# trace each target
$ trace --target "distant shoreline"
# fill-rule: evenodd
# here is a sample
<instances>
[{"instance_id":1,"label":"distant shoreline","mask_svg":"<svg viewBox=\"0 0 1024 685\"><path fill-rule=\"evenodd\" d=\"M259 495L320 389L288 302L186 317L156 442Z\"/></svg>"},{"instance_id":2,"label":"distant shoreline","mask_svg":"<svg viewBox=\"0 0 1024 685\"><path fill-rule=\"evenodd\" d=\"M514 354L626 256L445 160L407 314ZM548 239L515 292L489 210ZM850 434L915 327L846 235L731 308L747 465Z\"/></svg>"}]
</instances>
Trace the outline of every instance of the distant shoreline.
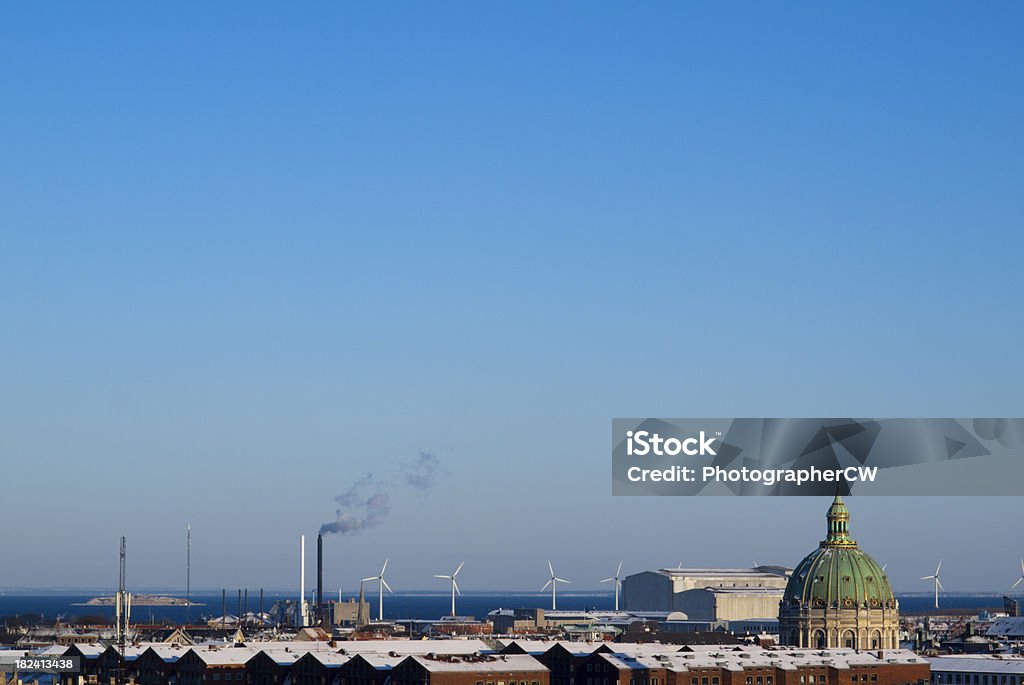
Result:
<instances>
[{"instance_id":1,"label":"distant shoreline","mask_svg":"<svg viewBox=\"0 0 1024 685\"><path fill-rule=\"evenodd\" d=\"M180 606L184 607L197 606L207 606L203 603L192 601L177 597L160 595L150 595L140 594L131 596L131 605L136 607L157 606ZM111 596L101 596L92 598L84 602L80 602L72 603L71 606L114 606L116 602L115 597Z\"/></svg>"}]
</instances>

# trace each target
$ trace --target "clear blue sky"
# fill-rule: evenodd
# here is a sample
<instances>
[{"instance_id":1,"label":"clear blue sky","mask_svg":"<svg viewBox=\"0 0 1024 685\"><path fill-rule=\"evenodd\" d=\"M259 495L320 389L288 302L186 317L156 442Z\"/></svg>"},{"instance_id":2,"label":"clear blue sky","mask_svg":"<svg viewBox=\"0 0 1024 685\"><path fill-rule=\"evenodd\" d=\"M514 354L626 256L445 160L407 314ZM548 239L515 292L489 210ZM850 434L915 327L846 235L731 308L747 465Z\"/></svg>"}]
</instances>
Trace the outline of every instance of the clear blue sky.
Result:
<instances>
[{"instance_id":1,"label":"clear blue sky","mask_svg":"<svg viewBox=\"0 0 1024 685\"><path fill-rule=\"evenodd\" d=\"M293 586L297 536L334 517L334 496L368 471L384 477L425 449L439 456L447 471L431 490L396 489L390 517L366 534L328 539L328 584L351 587L389 554L395 589L444 588L431 578L465 559L464 588L540 588L549 557L576 588L596 587L622 557L628 573L655 565L793 564L822 537L825 502L775 499L613 499L609 493L611 416L1021 416L1024 175L1024 7L1019 3L377 3L244 3L11 3L0 9L0 436L4 513L0 549L22 552L0 570L0 586L114 585L118 536L129 536L131 581L150 586L182 587L184 522L193 523L195 587ZM1006 589L1019 569L1021 499L854 500L853 533L888 567L898 589L929 589L917 579L944 557L943 582L951 589Z\"/></svg>"}]
</instances>

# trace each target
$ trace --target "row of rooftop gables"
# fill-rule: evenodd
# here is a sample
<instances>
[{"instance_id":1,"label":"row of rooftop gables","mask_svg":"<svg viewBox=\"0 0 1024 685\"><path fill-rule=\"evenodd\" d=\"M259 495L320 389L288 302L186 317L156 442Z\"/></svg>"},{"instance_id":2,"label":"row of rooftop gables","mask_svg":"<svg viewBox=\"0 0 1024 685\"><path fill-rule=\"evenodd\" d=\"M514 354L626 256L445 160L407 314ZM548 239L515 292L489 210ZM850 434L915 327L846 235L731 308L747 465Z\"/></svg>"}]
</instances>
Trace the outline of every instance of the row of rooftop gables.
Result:
<instances>
[{"instance_id":1,"label":"row of rooftop gables","mask_svg":"<svg viewBox=\"0 0 1024 685\"><path fill-rule=\"evenodd\" d=\"M906 650L859 652L848 649L814 650L792 648L725 645L684 646L655 644L595 643L555 641L412 640L348 641L331 647L328 643L269 642L229 645L223 643L187 646L162 643L128 645L123 656L117 647L98 644L79 644L57 649L62 656L78 656L81 663L81 674L62 676L62 685L109 685L120 681L140 685L854 685L921 685L929 680L929 662Z\"/></svg>"}]
</instances>

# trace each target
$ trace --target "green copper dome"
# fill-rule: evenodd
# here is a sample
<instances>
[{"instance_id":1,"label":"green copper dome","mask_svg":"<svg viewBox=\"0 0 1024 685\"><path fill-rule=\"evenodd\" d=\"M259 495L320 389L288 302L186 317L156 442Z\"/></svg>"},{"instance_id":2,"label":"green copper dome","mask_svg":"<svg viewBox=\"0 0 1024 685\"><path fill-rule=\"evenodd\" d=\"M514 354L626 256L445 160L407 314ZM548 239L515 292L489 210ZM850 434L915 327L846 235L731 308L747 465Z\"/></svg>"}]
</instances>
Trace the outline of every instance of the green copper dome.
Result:
<instances>
[{"instance_id":1,"label":"green copper dome","mask_svg":"<svg viewBox=\"0 0 1024 685\"><path fill-rule=\"evenodd\" d=\"M896 600L885 572L871 557L859 549L849 532L849 511L838 493L827 514L828 527L826 539L821 542L818 548L804 558L794 570L786 588L782 602L783 606L802 606L811 608L860 609L896 608Z\"/></svg>"}]
</instances>

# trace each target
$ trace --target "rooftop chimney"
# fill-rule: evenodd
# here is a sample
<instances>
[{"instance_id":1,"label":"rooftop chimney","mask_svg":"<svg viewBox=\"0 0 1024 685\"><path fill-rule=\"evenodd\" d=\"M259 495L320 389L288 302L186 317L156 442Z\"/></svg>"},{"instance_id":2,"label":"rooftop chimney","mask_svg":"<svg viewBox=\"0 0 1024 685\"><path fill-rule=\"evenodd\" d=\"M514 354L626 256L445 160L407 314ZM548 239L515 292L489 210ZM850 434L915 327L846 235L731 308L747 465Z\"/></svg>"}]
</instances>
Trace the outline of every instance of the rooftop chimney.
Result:
<instances>
[{"instance_id":1,"label":"rooftop chimney","mask_svg":"<svg viewBox=\"0 0 1024 685\"><path fill-rule=\"evenodd\" d=\"M300 536L300 595L297 610L296 624L300 627L306 627L306 619L305 576L305 538L304 534Z\"/></svg>"},{"instance_id":2,"label":"rooftop chimney","mask_svg":"<svg viewBox=\"0 0 1024 685\"><path fill-rule=\"evenodd\" d=\"M323 588L323 541L322 534L318 533L317 544L317 577L315 614L317 618L317 623L321 623L321 616L323 600L322 592Z\"/></svg>"}]
</instances>

